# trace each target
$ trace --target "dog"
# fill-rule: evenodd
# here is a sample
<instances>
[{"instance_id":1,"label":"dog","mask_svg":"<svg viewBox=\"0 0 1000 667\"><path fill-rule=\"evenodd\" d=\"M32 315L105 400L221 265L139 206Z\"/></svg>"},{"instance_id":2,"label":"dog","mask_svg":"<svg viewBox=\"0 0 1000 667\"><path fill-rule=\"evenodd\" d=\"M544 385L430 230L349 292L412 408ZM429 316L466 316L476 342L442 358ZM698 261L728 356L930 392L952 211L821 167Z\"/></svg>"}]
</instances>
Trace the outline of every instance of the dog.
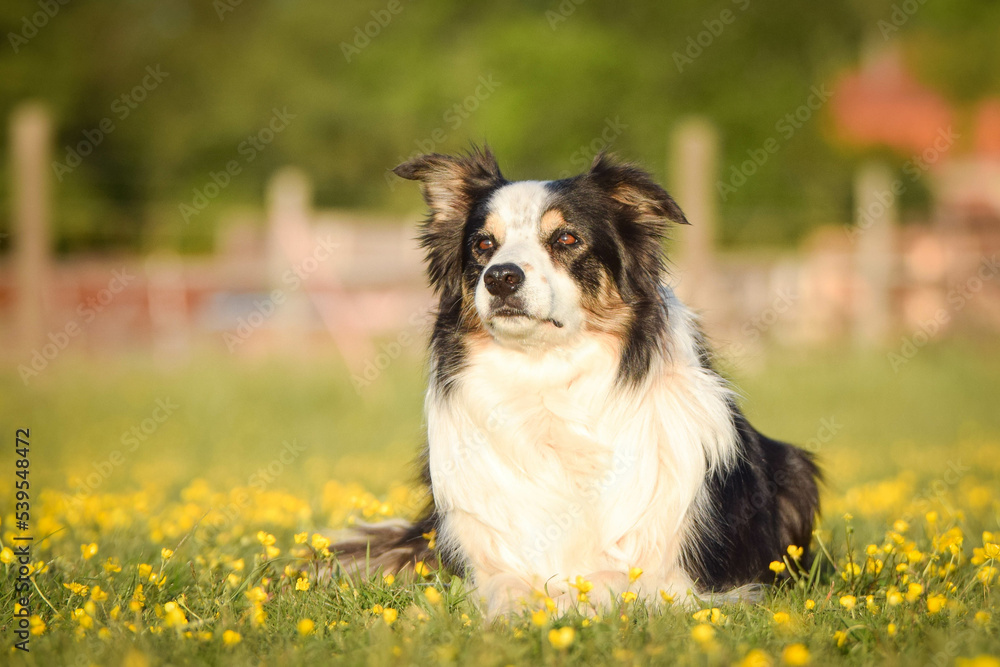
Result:
<instances>
[{"instance_id":1,"label":"dog","mask_svg":"<svg viewBox=\"0 0 1000 667\"><path fill-rule=\"evenodd\" d=\"M694 315L667 287L663 241L671 225L688 223L676 202L642 169L599 154L586 174L555 181L507 181L488 146L457 155L427 154L395 167L395 175L420 182L429 213L418 234L439 308L430 341L429 384L425 399L427 439L421 463L431 502L419 521L367 525L334 547L342 565L371 572L399 572L420 561L437 562L471 580L493 615L510 612L542 590L564 608L585 597L594 606L609 604L628 589L649 601L731 593L776 580L769 563L784 558L789 545L805 564L818 507L818 468L810 453L764 436L747 423L729 383L718 373Z\"/></svg>"}]
</instances>

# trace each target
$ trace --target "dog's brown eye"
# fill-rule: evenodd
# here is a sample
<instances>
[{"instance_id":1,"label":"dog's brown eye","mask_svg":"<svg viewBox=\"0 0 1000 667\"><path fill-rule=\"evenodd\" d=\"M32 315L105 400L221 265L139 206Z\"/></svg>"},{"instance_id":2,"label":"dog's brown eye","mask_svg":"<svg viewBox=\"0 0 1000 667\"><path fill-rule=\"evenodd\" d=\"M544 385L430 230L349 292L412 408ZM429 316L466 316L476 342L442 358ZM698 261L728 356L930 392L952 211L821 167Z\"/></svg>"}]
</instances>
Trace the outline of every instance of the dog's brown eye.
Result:
<instances>
[{"instance_id":1,"label":"dog's brown eye","mask_svg":"<svg viewBox=\"0 0 1000 667\"><path fill-rule=\"evenodd\" d=\"M572 233L564 232L558 237L557 242L563 245L570 246L574 245L579 241Z\"/></svg>"},{"instance_id":2,"label":"dog's brown eye","mask_svg":"<svg viewBox=\"0 0 1000 667\"><path fill-rule=\"evenodd\" d=\"M481 251L488 251L493 249L494 243L492 239L486 238L482 238L477 244L477 248Z\"/></svg>"}]
</instances>

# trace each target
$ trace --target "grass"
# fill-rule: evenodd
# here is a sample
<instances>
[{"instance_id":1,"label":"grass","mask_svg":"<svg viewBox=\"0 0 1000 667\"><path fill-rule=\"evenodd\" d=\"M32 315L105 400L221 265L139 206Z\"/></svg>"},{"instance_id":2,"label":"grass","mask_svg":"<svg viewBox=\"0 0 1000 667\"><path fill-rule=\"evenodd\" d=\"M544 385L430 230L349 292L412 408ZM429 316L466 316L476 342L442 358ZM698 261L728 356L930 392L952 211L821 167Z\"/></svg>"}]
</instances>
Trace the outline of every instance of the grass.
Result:
<instances>
[{"instance_id":1,"label":"grass","mask_svg":"<svg viewBox=\"0 0 1000 667\"><path fill-rule=\"evenodd\" d=\"M485 623L465 582L434 571L416 581L375 581L355 586L326 576L330 562L314 532L362 519L411 514L422 496L406 485L421 434L422 374L418 360L400 358L359 395L335 359L277 360L249 363L204 356L179 369L163 370L142 359L61 359L26 389L12 367L0 371L7 439L2 468L14 482L13 430L30 427L33 556L30 653L10 650L17 665L268 664L350 663L641 664L950 664L978 657L981 666L1000 653L1000 610L995 546L1000 537L1000 353L967 345L925 349L895 374L883 355L843 353L773 354L754 368L737 364L728 369L747 398L746 410L763 431L816 449L828 477L817 541L820 569L798 573L791 557L783 564L797 576L769 590L761 604L721 605L700 615L672 604L653 610L634 600L594 613L554 616L541 598L521 616L501 625ZM0 623L7 647L14 643L16 562L1 551ZM13 493L0 498L2 547L14 546Z\"/></svg>"}]
</instances>

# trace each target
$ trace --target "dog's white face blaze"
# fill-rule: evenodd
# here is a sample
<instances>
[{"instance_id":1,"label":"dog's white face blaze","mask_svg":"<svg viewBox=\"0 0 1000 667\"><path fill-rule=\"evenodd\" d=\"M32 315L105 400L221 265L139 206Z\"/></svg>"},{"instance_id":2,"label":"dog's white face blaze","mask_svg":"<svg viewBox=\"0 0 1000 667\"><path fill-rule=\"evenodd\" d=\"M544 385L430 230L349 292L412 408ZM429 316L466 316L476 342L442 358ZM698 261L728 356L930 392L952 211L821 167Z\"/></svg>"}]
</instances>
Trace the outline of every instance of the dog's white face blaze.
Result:
<instances>
[{"instance_id":1,"label":"dog's white face blaze","mask_svg":"<svg viewBox=\"0 0 1000 667\"><path fill-rule=\"evenodd\" d=\"M487 329L500 344L516 347L535 347L561 344L572 338L583 327L584 315L580 303L580 289L570 275L553 261L547 245L547 230L542 229L542 218L549 207L553 195L544 182L524 181L504 185L489 199L486 228L496 239L498 248L485 267L475 289L475 306L480 318ZM516 294L527 316L497 316L495 312L499 304L497 298L490 294L484 281L489 268L512 263L524 271L524 280Z\"/></svg>"}]
</instances>

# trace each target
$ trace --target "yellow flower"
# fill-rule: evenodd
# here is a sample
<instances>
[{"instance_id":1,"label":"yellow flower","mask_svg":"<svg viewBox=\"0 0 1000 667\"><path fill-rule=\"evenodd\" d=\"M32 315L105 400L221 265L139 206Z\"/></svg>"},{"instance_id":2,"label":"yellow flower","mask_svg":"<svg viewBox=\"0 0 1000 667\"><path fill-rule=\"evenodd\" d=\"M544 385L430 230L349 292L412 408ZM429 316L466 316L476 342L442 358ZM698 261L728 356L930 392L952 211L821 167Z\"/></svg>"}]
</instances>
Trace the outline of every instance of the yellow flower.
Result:
<instances>
[{"instance_id":1,"label":"yellow flower","mask_svg":"<svg viewBox=\"0 0 1000 667\"><path fill-rule=\"evenodd\" d=\"M844 569L841 573L841 578L845 581L849 581L853 578L860 576L861 572L861 567L856 563L851 562L845 565Z\"/></svg>"},{"instance_id":2,"label":"yellow flower","mask_svg":"<svg viewBox=\"0 0 1000 667\"><path fill-rule=\"evenodd\" d=\"M295 544L306 544L309 536L308 532L302 532L294 535L293 538Z\"/></svg>"},{"instance_id":3,"label":"yellow flower","mask_svg":"<svg viewBox=\"0 0 1000 667\"><path fill-rule=\"evenodd\" d=\"M307 578L301 577L296 580L295 589L297 591L308 591L310 587L310 583Z\"/></svg>"},{"instance_id":4,"label":"yellow flower","mask_svg":"<svg viewBox=\"0 0 1000 667\"><path fill-rule=\"evenodd\" d=\"M753 649L738 663L740 667L772 667L773 662L767 653L760 649Z\"/></svg>"},{"instance_id":5,"label":"yellow flower","mask_svg":"<svg viewBox=\"0 0 1000 667\"><path fill-rule=\"evenodd\" d=\"M39 615L32 615L29 619L30 634L37 636L42 635L46 629L46 625Z\"/></svg>"},{"instance_id":6,"label":"yellow flower","mask_svg":"<svg viewBox=\"0 0 1000 667\"><path fill-rule=\"evenodd\" d=\"M419 561L414 564L414 570L418 575L422 577L426 577L430 575L430 569L423 561Z\"/></svg>"},{"instance_id":7,"label":"yellow flower","mask_svg":"<svg viewBox=\"0 0 1000 667\"><path fill-rule=\"evenodd\" d=\"M531 620L533 625L541 627L547 624L548 620L548 614L546 610L542 609L533 612Z\"/></svg>"},{"instance_id":8,"label":"yellow flower","mask_svg":"<svg viewBox=\"0 0 1000 667\"><path fill-rule=\"evenodd\" d=\"M146 563L142 563L137 566L138 576L139 574L140 579L152 580L156 576L152 574L152 566Z\"/></svg>"},{"instance_id":9,"label":"yellow flower","mask_svg":"<svg viewBox=\"0 0 1000 667\"><path fill-rule=\"evenodd\" d=\"M665 590L660 590L659 593L665 604L669 605L673 603L675 598L673 594L668 594Z\"/></svg>"},{"instance_id":10,"label":"yellow flower","mask_svg":"<svg viewBox=\"0 0 1000 667\"><path fill-rule=\"evenodd\" d=\"M389 626L390 626L397 620L398 616L398 611L393 608L385 608L382 614L383 621Z\"/></svg>"},{"instance_id":11,"label":"yellow flower","mask_svg":"<svg viewBox=\"0 0 1000 667\"><path fill-rule=\"evenodd\" d=\"M267 545L264 547L266 555L268 559L273 559L278 557L281 552L279 548Z\"/></svg>"},{"instance_id":12,"label":"yellow flower","mask_svg":"<svg viewBox=\"0 0 1000 667\"><path fill-rule=\"evenodd\" d=\"M845 595L840 598L840 604L848 610L853 610L855 606L857 601L855 596L851 595Z\"/></svg>"},{"instance_id":13,"label":"yellow flower","mask_svg":"<svg viewBox=\"0 0 1000 667\"><path fill-rule=\"evenodd\" d=\"M895 636L897 632L897 627L895 623L889 623L887 626L887 634L890 636Z\"/></svg>"},{"instance_id":14,"label":"yellow flower","mask_svg":"<svg viewBox=\"0 0 1000 667\"><path fill-rule=\"evenodd\" d=\"M423 538L428 542L428 548L432 550L436 549L436 529L432 529L430 532L421 534Z\"/></svg>"},{"instance_id":15,"label":"yellow flower","mask_svg":"<svg viewBox=\"0 0 1000 667\"><path fill-rule=\"evenodd\" d=\"M991 613L985 610L977 611L974 616L974 620L978 625L985 626L990 622L991 618Z\"/></svg>"},{"instance_id":16,"label":"yellow flower","mask_svg":"<svg viewBox=\"0 0 1000 667\"><path fill-rule=\"evenodd\" d=\"M103 566L104 570L109 574L121 572L122 568L119 562L116 558L109 557Z\"/></svg>"},{"instance_id":17,"label":"yellow flower","mask_svg":"<svg viewBox=\"0 0 1000 667\"><path fill-rule=\"evenodd\" d=\"M440 593L434 587L430 587L424 590L424 594L427 600L433 605L437 605L442 601L442 597Z\"/></svg>"},{"instance_id":18,"label":"yellow flower","mask_svg":"<svg viewBox=\"0 0 1000 667\"><path fill-rule=\"evenodd\" d=\"M927 523L932 525L936 523L938 519L938 513L935 511L930 511L925 514L925 519Z\"/></svg>"},{"instance_id":19,"label":"yellow flower","mask_svg":"<svg viewBox=\"0 0 1000 667\"><path fill-rule=\"evenodd\" d=\"M549 643L555 648L559 650L564 650L574 643L576 633L574 628L569 626L550 630L548 634Z\"/></svg>"},{"instance_id":20,"label":"yellow flower","mask_svg":"<svg viewBox=\"0 0 1000 667\"><path fill-rule=\"evenodd\" d=\"M940 612L945 606L948 599L943 595L937 594L939 595L930 595L927 599L927 608L929 614L935 614Z\"/></svg>"},{"instance_id":21,"label":"yellow flower","mask_svg":"<svg viewBox=\"0 0 1000 667\"><path fill-rule=\"evenodd\" d=\"M139 583L133 593L132 598L129 603L130 610L134 612L139 612L144 608L145 598L143 591L143 585Z\"/></svg>"},{"instance_id":22,"label":"yellow flower","mask_svg":"<svg viewBox=\"0 0 1000 667\"><path fill-rule=\"evenodd\" d=\"M382 605L378 604L376 604L371 608L372 613L376 615L380 615L384 613L384 609Z\"/></svg>"},{"instance_id":23,"label":"yellow flower","mask_svg":"<svg viewBox=\"0 0 1000 667\"><path fill-rule=\"evenodd\" d=\"M786 570L786 566L783 562L779 561L772 561L769 565L769 569L778 574L782 573Z\"/></svg>"},{"instance_id":24,"label":"yellow flower","mask_svg":"<svg viewBox=\"0 0 1000 667\"><path fill-rule=\"evenodd\" d=\"M789 545L787 548L787 553L794 561L798 561L802 557L804 553L804 549L805 548L793 545Z\"/></svg>"},{"instance_id":25,"label":"yellow flower","mask_svg":"<svg viewBox=\"0 0 1000 667\"><path fill-rule=\"evenodd\" d=\"M924 589L922 585L917 583L911 583L908 585L908 589L905 595L906 600L912 603L916 601L922 594Z\"/></svg>"},{"instance_id":26,"label":"yellow flower","mask_svg":"<svg viewBox=\"0 0 1000 667\"><path fill-rule=\"evenodd\" d=\"M807 599L804 605L807 610L814 610L816 606L815 600L811 599Z\"/></svg>"},{"instance_id":27,"label":"yellow flower","mask_svg":"<svg viewBox=\"0 0 1000 667\"><path fill-rule=\"evenodd\" d=\"M638 567L631 567L628 572L629 578L630 583L634 583L643 573L643 569Z\"/></svg>"},{"instance_id":28,"label":"yellow flower","mask_svg":"<svg viewBox=\"0 0 1000 667\"><path fill-rule=\"evenodd\" d=\"M554 600L550 597L546 596L543 600L543 602L546 608L550 613L556 611L556 605Z\"/></svg>"},{"instance_id":29,"label":"yellow flower","mask_svg":"<svg viewBox=\"0 0 1000 667\"><path fill-rule=\"evenodd\" d=\"M163 609L165 616L165 622L168 627L175 627L188 624L186 616L179 605L173 601L165 603Z\"/></svg>"},{"instance_id":30,"label":"yellow flower","mask_svg":"<svg viewBox=\"0 0 1000 667\"><path fill-rule=\"evenodd\" d=\"M257 532L256 537L260 544L267 546L273 546L276 542L276 538L274 535L262 530Z\"/></svg>"},{"instance_id":31,"label":"yellow flower","mask_svg":"<svg viewBox=\"0 0 1000 667\"><path fill-rule=\"evenodd\" d=\"M390 573L390 574L385 575L383 578L384 583L388 586L392 586L395 580L395 579L394 575Z\"/></svg>"},{"instance_id":32,"label":"yellow flower","mask_svg":"<svg viewBox=\"0 0 1000 667\"><path fill-rule=\"evenodd\" d=\"M847 643L848 633L842 630L834 633L833 637L837 644L838 648L842 647Z\"/></svg>"},{"instance_id":33,"label":"yellow flower","mask_svg":"<svg viewBox=\"0 0 1000 667\"><path fill-rule=\"evenodd\" d=\"M161 558L164 560L168 560L174 555L174 551L170 549L166 548L161 548Z\"/></svg>"},{"instance_id":34,"label":"yellow flower","mask_svg":"<svg viewBox=\"0 0 1000 667\"><path fill-rule=\"evenodd\" d=\"M621 594L623 601L627 604L633 602L637 599L637 594L632 591L626 591Z\"/></svg>"},{"instance_id":35,"label":"yellow flower","mask_svg":"<svg viewBox=\"0 0 1000 667\"><path fill-rule=\"evenodd\" d=\"M252 603L261 603L267 600L267 594L263 588L259 586L247 590L244 594Z\"/></svg>"},{"instance_id":36,"label":"yellow flower","mask_svg":"<svg viewBox=\"0 0 1000 667\"><path fill-rule=\"evenodd\" d=\"M593 589L593 583L585 579L581 576L577 576L574 582L570 582L569 586L577 588L580 594L585 594L589 592Z\"/></svg>"},{"instance_id":37,"label":"yellow flower","mask_svg":"<svg viewBox=\"0 0 1000 667\"><path fill-rule=\"evenodd\" d=\"M241 633L231 630L226 630L223 634L222 638L224 645L228 646L232 646L241 642L242 638Z\"/></svg>"},{"instance_id":38,"label":"yellow flower","mask_svg":"<svg viewBox=\"0 0 1000 667\"><path fill-rule=\"evenodd\" d=\"M87 629L91 629L93 626L93 619L90 615L86 614L85 610L81 608L77 608L72 613L73 619L77 621L82 628Z\"/></svg>"},{"instance_id":39,"label":"yellow flower","mask_svg":"<svg viewBox=\"0 0 1000 667\"><path fill-rule=\"evenodd\" d=\"M704 645L712 641L716 635L716 631L710 624L704 623L700 623L692 628L691 633L691 637L700 644Z\"/></svg>"},{"instance_id":40,"label":"yellow flower","mask_svg":"<svg viewBox=\"0 0 1000 667\"><path fill-rule=\"evenodd\" d=\"M297 624L297 631L300 636L306 636L312 634L315 628L315 624L313 620L306 618L302 618Z\"/></svg>"},{"instance_id":41,"label":"yellow flower","mask_svg":"<svg viewBox=\"0 0 1000 667\"><path fill-rule=\"evenodd\" d=\"M997 567L986 565L982 565L976 573L976 577L984 586L990 584L996 576L998 572Z\"/></svg>"},{"instance_id":42,"label":"yellow flower","mask_svg":"<svg viewBox=\"0 0 1000 667\"><path fill-rule=\"evenodd\" d=\"M95 543L91 543L89 544L84 544L80 546L81 553L84 560L88 560L98 553L98 545Z\"/></svg>"},{"instance_id":43,"label":"yellow flower","mask_svg":"<svg viewBox=\"0 0 1000 667\"><path fill-rule=\"evenodd\" d=\"M909 529L909 524L905 520L899 519L894 522L893 527L894 530L899 533L906 533Z\"/></svg>"},{"instance_id":44,"label":"yellow flower","mask_svg":"<svg viewBox=\"0 0 1000 667\"><path fill-rule=\"evenodd\" d=\"M723 623L727 620L727 616L721 612L720 608L713 608L709 609L704 609L692 614L692 618L700 622L710 622L717 625Z\"/></svg>"},{"instance_id":45,"label":"yellow flower","mask_svg":"<svg viewBox=\"0 0 1000 667\"><path fill-rule=\"evenodd\" d=\"M330 545L330 540L315 532L312 537L311 542L311 546L317 551L323 551L327 549Z\"/></svg>"},{"instance_id":46,"label":"yellow flower","mask_svg":"<svg viewBox=\"0 0 1000 667\"><path fill-rule=\"evenodd\" d=\"M100 586L95 585L91 591L91 597L94 601L99 602L106 600L108 596L106 592L101 590Z\"/></svg>"},{"instance_id":47,"label":"yellow flower","mask_svg":"<svg viewBox=\"0 0 1000 667\"><path fill-rule=\"evenodd\" d=\"M0 562L7 564L14 562L15 558L14 552L8 547L4 547L0 552Z\"/></svg>"},{"instance_id":48,"label":"yellow flower","mask_svg":"<svg viewBox=\"0 0 1000 667\"><path fill-rule=\"evenodd\" d=\"M89 593L89 587L75 582L65 583L64 582L63 586L68 589L74 594L84 597Z\"/></svg>"},{"instance_id":49,"label":"yellow flower","mask_svg":"<svg viewBox=\"0 0 1000 667\"><path fill-rule=\"evenodd\" d=\"M1000 658L989 655L982 654L970 659L964 658L958 658L955 663L956 667L1000 667Z\"/></svg>"},{"instance_id":50,"label":"yellow flower","mask_svg":"<svg viewBox=\"0 0 1000 667\"><path fill-rule=\"evenodd\" d=\"M794 667L801 667L809 664L811 660L810 654L807 648L802 643L797 643L786 646L782 652L782 661L787 665Z\"/></svg>"},{"instance_id":51,"label":"yellow flower","mask_svg":"<svg viewBox=\"0 0 1000 667\"><path fill-rule=\"evenodd\" d=\"M773 622L778 625L784 625L790 622L790 615L785 612L777 612L773 614Z\"/></svg>"}]
</instances>

